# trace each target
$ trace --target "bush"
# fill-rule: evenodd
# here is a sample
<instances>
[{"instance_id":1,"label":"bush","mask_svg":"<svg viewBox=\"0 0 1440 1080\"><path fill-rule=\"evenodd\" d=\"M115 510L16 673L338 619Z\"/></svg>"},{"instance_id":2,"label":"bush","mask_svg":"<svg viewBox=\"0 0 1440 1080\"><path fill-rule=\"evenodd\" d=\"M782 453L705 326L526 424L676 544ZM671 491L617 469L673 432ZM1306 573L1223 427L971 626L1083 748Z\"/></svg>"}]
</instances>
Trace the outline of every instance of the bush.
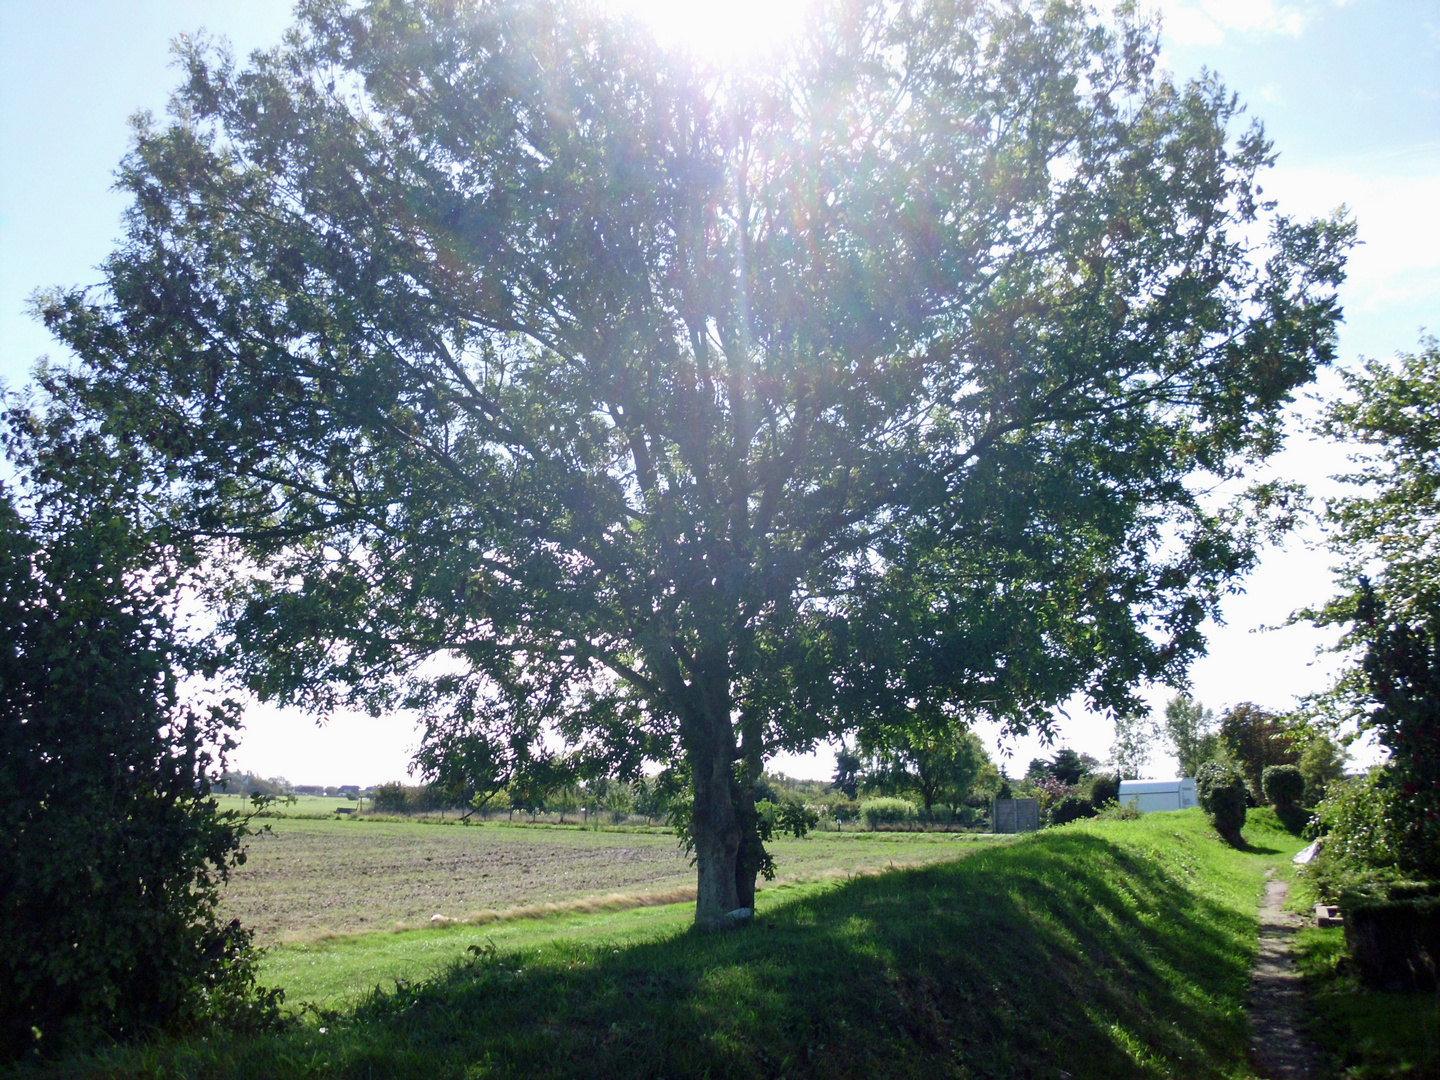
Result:
<instances>
[{"instance_id":1,"label":"bush","mask_svg":"<svg viewBox=\"0 0 1440 1080\"><path fill-rule=\"evenodd\" d=\"M831 799L826 806L829 817L838 824L856 822L860 817L860 802L846 798Z\"/></svg>"},{"instance_id":2,"label":"bush","mask_svg":"<svg viewBox=\"0 0 1440 1080\"><path fill-rule=\"evenodd\" d=\"M1102 820L1138 820L1142 815L1137 806L1129 804L1122 805L1116 800L1112 800L1097 808L1096 818Z\"/></svg>"},{"instance_id":3,"label":"bush","mask_svg":"<svg viewBox=\"0 0 1440 1080\"><path fill-rule=\"evenodd\" d=\"M906 825L914 823L918 820L918 812L916 806L907 800L898 798L875 798L863 800L860 805L860 819L866 827L872 830L880 826Z\"/></svg>"},{"instance_id":4,"label":"bush","mask_svg":"<svg viewBox=\"0 0 1440 1080\"><path fill-rule=\"evenodd\" d=\"M779 805L775 821L777 827L782 831L788 833L797 839L802 839L819 824L819 814L803 803L787 801Z\"/></svg>"},{"instance_id":5,"label":"bush","mask_svg":"<svg viewBox=\"0 0 1440 1080\"><path fill-rule=\"evenodd\" d=\"M1329 794L1316 808L1309 828L1323 839L1317 855L1305 869L1319 897L1329 903L1338 903L1344 894L1401 879L1400 850L1402 808L1398 804L1403 797L1379 767L1363 777L1353 778L1330 785Z\"/></svg>"},{"instance_id":6,"label":"bush","mask_svg":"<svg viewBox=\"0 0 1440 1080\"><path fill-rule=\"evenodd\" d=\"M277 1020L279 995L257 992L249 932L216 916L217 892L240 855L245 819L218 810L208 791L214 763L209 748L229 746L237 709L231 702L196 710L180 705L177 684L187 652L169 620L164 577L133 543L124 519L102 509L79 523L42 530L23 521L0 490L0 722L0 985L0 1061L109 1041L224 1026L263 1026Z\"/></svg>"},{"instance_id":7,"label":"bush","mask_svg":"<svg viewBox=\"0 0 1440 1080\"><path fill-rule=\"evenodd\" d=\"M1265 799L1274 809L1280 820L1288 830L1298 833L1304 827L1310 815L1302 805L1305 793L1305 779L1299 767L1294 765L1276 765L1267 767L1262 774L1262 788Z\"/></svg>"},{"instance_id":8,"label":"bush","mask_svg":"<svg viewBox=\"0 0 1440 1080\"><path fill-rule=\"evenodd\" d=\"M406 788L402 783L395 782L378 785L372 793L372 806L374 811L378 813L391 813L398 814L406 812L407 807Z\"/></svg>"},{"instance_id":9,"label":"bush","mask_svg":"<svg viewBox=\"0 0 1440 1080\"><path fill-rule=\"evenodd\" d=\"M1070 794L1063 797L1050 808L1049 815L1051 825L1062 825L1073 821L1095 816L1096 810L1090 801L1077 795Z\"/></svg>"},{"instance_id":10,"label":"bush","mask_svg":"<svg viewBox=\"0 0 1440 1080\"><path fill-rule=\"evenodd\" d=\"M375 813L390 814L418 814L455 809L469 809L455 793L438 784L406 785L397 781L379 785L371 792L372 809Z\"/></svg>"},{"instance_id":11,"label":"bush","mask_svg":"<svg viewBox=\"0 0 1440 1080\"><path fill-rule=\"evenodd\" d=\"M1102 773L1094 776L1091 786L1090 795L1090 803L1097 812L1109 803L1118 802L1120 781L1119 773L1109 774Z\"/></svg>"},{"instance_id":12,"label":"bush","mask_svg":"<svg viewBox=\"0 0 1440 1080\"><path fill-rule=\"evenodd\" d=\"M1196 782L1199 801L1217 831L1226 842L1236 847L1244 845L1241 833L1246 818L1247 788L1244 778L1236 771L1228 766L1212 762L1204 765L1197 772Z\"/></svg>"}]
</instances>

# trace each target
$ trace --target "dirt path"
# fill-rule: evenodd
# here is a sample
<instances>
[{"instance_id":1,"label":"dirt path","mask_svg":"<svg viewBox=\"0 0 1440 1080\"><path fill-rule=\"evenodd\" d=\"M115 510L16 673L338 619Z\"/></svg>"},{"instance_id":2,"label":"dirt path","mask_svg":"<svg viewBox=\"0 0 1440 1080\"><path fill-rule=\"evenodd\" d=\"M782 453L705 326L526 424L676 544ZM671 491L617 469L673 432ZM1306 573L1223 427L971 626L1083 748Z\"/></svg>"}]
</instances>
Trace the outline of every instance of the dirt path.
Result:
<instances>
[{"instance_id":1,"label":"dirt path","mask_svg":"<svg viewBox=\"0 0 1440 1080\"><path fill-rule=\"evenodd\" d=\"M1259 1076L1275 1080L1306 1080L1320 1075L1318 1058L1301 1029L1303 1001L1298 972L1290 955L1290 940L1301 924L1300 918L1283 910L1288 891L1288 882L1269 879L1259 916L1261 924L1259 946L1251 976L1252 1057Z\"/></svg>"}]
</instances>

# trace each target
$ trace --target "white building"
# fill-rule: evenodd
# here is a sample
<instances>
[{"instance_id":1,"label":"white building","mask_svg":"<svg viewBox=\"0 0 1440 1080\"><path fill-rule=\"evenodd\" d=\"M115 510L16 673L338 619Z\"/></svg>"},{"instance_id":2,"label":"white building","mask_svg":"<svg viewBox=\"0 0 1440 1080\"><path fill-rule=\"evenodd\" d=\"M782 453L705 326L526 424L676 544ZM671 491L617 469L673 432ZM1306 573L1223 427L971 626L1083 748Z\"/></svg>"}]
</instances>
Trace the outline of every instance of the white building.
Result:
<instances>
[{"instance_id":1,"label":"white building","mask_svg":"<svg viewBox=\"0 0 1440 1080\"><path fill-rule=\"evenodd\" d=\"M1195 781L1192 777L1164 780L1121 780L1118 801L1122 806L1134 803L1141 812L1150 812L1186 809L1198 805Z\"/></svg>"}]
</instances>

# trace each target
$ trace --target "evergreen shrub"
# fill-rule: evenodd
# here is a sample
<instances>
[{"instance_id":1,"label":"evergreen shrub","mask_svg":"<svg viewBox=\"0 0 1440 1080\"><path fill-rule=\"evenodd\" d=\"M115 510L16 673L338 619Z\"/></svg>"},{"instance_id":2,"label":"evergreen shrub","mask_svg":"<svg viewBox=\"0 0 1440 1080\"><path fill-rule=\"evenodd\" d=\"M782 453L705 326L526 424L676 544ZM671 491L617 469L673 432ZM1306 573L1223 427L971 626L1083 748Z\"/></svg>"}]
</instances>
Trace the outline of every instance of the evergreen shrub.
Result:
<instances>
[{"instance_id":1,"label":"evergreen shrub","mask_svg":"<svg viewBox=\"0 0 1440 1080\"><path fill-rule=\"evenodd\" d=\"M1244 846L1241 831L1245 822L1248 792L1245 780L1237 771L1227 765L1212 762L1204 764L1197 772L1196 782L1199 801L1217 831L1226 842L1236 847Z\"/></svg>"},{"instance_id":2,"label":"evergreen shrub","mask_svg":"<svg viewBox=\"0 0 1440 1080\"><path fill-rule=\"evenodd\" d=\"M1096 810L1089 800L1078 795L1068 794L1063 797L1051 807L1049 813L1051 825L1062 825L1073 821L1095 816Z\"/></svg>"},{"instance_id":3,"label":"evergreen shrub","mask_svg":"<svg viewBox=\"0 0 1440 1080\"><path fill-rule=\"evenodd\" d=\"M1120 781L1119 773L1101 773L1094 776L1091 785L1089 801L1094 809L1098 811L1111 802L1118 802Z\"/></svg>"},{"instance_id":4,"label":"evergreen shrub","mask_svg":"<svg viewBox=\"0 0 1440 1080\"><path fill-rule=\"evenodd\" d=\"M1275 765L1265 768L1262 774L1262 787L1265 800L1273 807L1278 817L1288 830L1298 833L1304 827L1310 816L1302 805L1305 794L1305 779L1300 767L1293 765Z\"/></svg>"}]
</instances>

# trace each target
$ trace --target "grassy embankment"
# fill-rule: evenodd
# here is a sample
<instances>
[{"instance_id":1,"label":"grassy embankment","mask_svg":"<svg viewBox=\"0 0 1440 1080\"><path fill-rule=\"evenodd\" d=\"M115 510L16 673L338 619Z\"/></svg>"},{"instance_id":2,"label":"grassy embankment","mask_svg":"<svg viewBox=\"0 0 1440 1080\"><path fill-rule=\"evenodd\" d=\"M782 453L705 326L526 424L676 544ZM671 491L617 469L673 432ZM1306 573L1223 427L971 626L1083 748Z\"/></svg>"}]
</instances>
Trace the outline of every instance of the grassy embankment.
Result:
<instances>
[{"instance_id":1,"label":"grassy embankment","mask_svg":"<svg viewBox=\"0 0 1440 1080\"><path fill-rule=\"evenodd\" d=\"M1248 1075L1245 1006L1264 868L1285 864L1300 842L1257 821L1247 832L1252 850L1237 853L1219 844L1197 810L1124 822L1079 823L957 861L766 893L755 924L725 935L688 932L688 904L499 926L359 938L343 946L358 949L447 942L457 959L435 979L374 993L356 1009L313 1017L284 1036L184 1043L123 1052L72 1066L87 1075L193 1077L544 1077L829 1076L1242 1077Z\"/></svg>"}]
</instances>

